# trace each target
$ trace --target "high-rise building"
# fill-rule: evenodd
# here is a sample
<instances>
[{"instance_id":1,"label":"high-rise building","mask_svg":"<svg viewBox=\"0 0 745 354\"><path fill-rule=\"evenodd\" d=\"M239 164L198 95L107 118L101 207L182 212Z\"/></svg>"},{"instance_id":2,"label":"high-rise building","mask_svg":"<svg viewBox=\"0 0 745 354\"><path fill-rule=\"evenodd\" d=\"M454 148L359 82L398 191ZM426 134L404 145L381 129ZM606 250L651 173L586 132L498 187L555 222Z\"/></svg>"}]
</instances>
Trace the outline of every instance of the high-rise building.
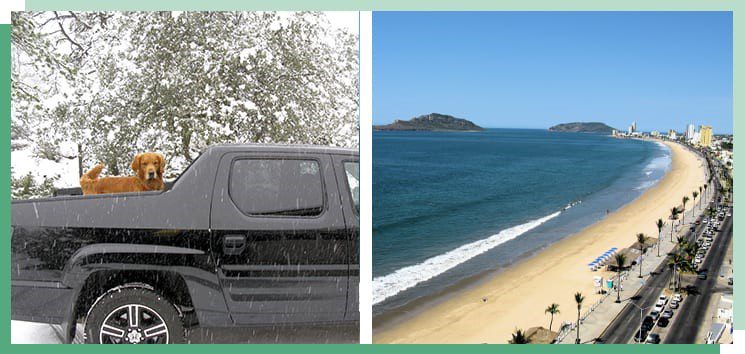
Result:
<instances>
[{"instance_id":1,"label":"high-rise building","mask_svg":"<svg viewBox=\"0 0 745 354\"><path fill-rule=\"evenodd\" d=\"M706 126L702 125L700 126L699 135L699 141L698 145L702 147L709 147L711 146L712 136L713 135L711 126Z\"/></svg>"},{"instance_id":2,"label":"high-rise building","mask_svg":"<svg viewBox=\"0 0 745 354\"><path fill-rule=\"evenodd\" d=\"M688 124L686 129L685 138L688 140L694 139L693 138L695 131L695 126L692 124Z\"/></svg>"},{"instance_id":3,"label":"high-rise building","mask_svg":"<svg viewBox=\"0 0 745 354\"><path fill-rule=\"evenodd\" d=\"M671 140L677 140L677 133L676 131L671 129L671 130L668 131L668 138Z\"/></svg>"}]
</instances>

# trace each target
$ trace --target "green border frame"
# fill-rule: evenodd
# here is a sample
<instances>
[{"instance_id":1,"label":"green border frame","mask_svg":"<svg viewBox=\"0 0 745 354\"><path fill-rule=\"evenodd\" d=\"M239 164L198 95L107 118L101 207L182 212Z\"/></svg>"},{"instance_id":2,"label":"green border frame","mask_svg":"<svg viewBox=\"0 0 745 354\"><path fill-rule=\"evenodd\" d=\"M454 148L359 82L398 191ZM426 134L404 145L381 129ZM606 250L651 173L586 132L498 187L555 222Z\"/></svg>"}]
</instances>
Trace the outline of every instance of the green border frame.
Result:
<instances>
[{"instance_id":1,"label":"green border frame","mask_svg":"<svg viewBox=\"0 0 745 354\"><path fill-rule=\"evenodd\" d=\"M553 0L512 1L504 0L462 0L458 1L432 0L312 0L255 0L250 2L235 0L213 0L209 2L194 0L163 0L159 1L133 0L123 3L83 0L26 0L26 10L239 10L478 10L511 11L517 10L570 11L733 11L733 63L745 57L745 22L737 11L745 5L733 0L661 0L657 1L645 0L610 1L586 0L566 0L561 2ZM250 349L280 353L293 353L300 351L311 353L370 353L383 351L389 353L450 353L456 350L463 350L473 353L526 353L545 352L575 354L601 351L607 353L626 353L630 350L640 353L719 353L719 346L684 345L640 346L633 349L626 345L594 346L533 345L529 346L457 345L290 345L254 345ZM5 226L10 224L10 196L9 192L10 140L10 25L0 25L0 111L5 113L0 126L0 142L3 148L0 154L0 164L6 177L0 186L0 216ZM745 102L745 71L735 65L733 69L733 133L737 128L737 102ZM19 349L17 345L10 345L10 321L6 320L0 324L0 346L10 350ZM10 319L9 272L0 272L7 291L0 314L6 319ZM170 346L156 350L167 352L197 351L202 349L197 346ZM54 346L54 350L62 352L87 352L93 350L89 345L72 349L67 346ZM740 258L745 257L745 248L737 247L737 241L734 246L735 265L741 264ZM10 250L9 229L5 229L0 234L3 249ZM47 345L23 346L26 351L39 352L49 349ZM248 347L237 345L221 345L227 351L243 351ZM8 252L2 252L0 258L8 268L10 263ZM735 178L735 196L745 183ZM738 157L739 144L745 140L735 137L735 152ZM735 211L735 223L745 222L745 218ZM127 349L108 347L108 351L119 352ZM147 352L154 350L145 348L140 350ZM734 174L739 170L736 163ZM742 318L735 312L736 319ZM739 292L737 283L735 293Z\"/></svg>"}]
</instances>

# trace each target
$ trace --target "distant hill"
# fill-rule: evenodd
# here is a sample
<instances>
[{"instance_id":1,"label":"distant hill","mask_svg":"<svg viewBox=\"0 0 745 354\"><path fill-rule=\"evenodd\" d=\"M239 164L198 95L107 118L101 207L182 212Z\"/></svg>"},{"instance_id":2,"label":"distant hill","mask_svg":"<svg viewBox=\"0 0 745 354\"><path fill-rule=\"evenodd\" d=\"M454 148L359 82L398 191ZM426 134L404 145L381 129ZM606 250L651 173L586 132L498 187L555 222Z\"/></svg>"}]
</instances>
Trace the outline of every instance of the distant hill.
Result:
<instances>
[{"instance_id":1,"label":"distant hill","mask_svg":"<svg viewBox=\"0 0 745 354\"><path fill-rule=\"evenodd\" d=\"M436 113L426 114L407 121L397 120L390 124L373 126L373 130L398 131L483 131L483 128L466 119L458 118L448 115Z\"/></svg>"},{"instance_id":2,"label":"distant hill","mask_svg":"<svg viewBox=\"0 0 745 354\"><path fill-rule=\"evenodd\" d=\"M553 126L548 129L549 131L560 132L573 132L596 133L605 133L610 134L615 128L609 126L603 123L599 122L574 122L572 123L566 123L560 124Z\"/></svg>"}]
</instances>

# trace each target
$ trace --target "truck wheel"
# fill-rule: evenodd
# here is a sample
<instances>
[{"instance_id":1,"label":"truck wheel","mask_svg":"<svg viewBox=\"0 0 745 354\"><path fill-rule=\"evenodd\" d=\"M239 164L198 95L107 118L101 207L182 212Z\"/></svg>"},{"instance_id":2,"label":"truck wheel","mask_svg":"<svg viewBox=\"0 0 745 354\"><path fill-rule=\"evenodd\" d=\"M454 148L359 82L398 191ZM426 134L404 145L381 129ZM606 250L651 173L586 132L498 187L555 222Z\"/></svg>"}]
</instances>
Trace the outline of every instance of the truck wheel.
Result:
<instances>
[{"instance_id":1,"label":"truck wheel","mask_svg":"<svg viewBox=\"0 0 745 354\"><path fill-rule=\"evenodd\" d=\"M175 307L163 297L148 289L136 288L123 288L107 294L96 302L90 310L85 323L85 335L86 343L107 344L159 344L184 343L184 328L179 314Z\"/></svg>"}]
</instances>

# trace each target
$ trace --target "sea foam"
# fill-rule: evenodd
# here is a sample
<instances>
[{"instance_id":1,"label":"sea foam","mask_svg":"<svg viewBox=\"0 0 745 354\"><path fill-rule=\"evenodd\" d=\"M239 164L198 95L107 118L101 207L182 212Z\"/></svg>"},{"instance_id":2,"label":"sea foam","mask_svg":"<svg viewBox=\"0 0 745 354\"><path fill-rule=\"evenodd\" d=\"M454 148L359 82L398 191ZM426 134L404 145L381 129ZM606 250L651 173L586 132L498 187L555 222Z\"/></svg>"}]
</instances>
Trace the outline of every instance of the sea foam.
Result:
<instances>
[{"instance_id":1,"label":"sea foam","mask_svg":"<svg viewBox=\"0 0 745 354\"><path fill-rule=\"evenodd\" d=\"M536 227L560 215L561 210L544 217L503 230L496 234L484 239L472 242L440 255L432 257L420 263L402 268L390 274L374 278L372 282L373 296L373 304L379 303L390 297L415 286L420 283L435 277L497 246L515 238Z\"/></svg>"}]
</instances>

